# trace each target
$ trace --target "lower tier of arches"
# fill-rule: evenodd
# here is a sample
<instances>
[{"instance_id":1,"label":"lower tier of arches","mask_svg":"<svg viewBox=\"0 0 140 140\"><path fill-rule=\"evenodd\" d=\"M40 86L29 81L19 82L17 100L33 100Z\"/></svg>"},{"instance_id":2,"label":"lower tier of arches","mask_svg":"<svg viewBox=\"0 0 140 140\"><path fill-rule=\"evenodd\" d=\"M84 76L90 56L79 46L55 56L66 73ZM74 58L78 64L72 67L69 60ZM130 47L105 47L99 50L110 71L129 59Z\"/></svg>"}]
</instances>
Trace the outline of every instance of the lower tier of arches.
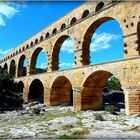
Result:
<instances>
[{"instance_id":1,"label":"lower tier of arches","mask_svg":"<svg viewBox=\"0 0 140 140\"><path fill-rule=\"evenodd\" d=\"M125 107L125 111L127 115L136 114L140 115L140 73L138 72L140 67L140 59L136 59L134 60L120 61L112 63L106 63L101 65L82 67L81 68L62 71L58 71L50 73L46 73L29 76L15 79L19 83L20 91L23 91L23 97L25 102L38 101L45 103L43 104L54 106L63 104L68 105L73 105L74 111L87 110L98 110L103 109L105 103L104 96L109 96L103 94L108 80L113 76L117 77L121 85L120 91L123 92L123 100ZM119 93L115 98L120 97ZM113 98L111 102L116 102ZM20 81L23 81L22 85Z\"/></svg>"}]
</instances>

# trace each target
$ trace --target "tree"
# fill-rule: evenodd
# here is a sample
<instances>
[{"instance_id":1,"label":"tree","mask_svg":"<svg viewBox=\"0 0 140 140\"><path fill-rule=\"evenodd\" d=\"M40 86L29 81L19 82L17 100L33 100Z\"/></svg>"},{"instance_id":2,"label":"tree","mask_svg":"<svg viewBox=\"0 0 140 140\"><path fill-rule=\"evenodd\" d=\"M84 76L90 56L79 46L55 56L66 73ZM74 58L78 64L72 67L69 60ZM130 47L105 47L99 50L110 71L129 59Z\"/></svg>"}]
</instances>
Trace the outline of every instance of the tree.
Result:
<instances>
[{"instance_id":1,"label":"tree","mask_svg":"<svg viewBox=\"0 0 140 140\"><path fill-rule=\"evenodd\" d=\"M113 76L111 77L110 77L108 81L107 86L106 86L109 91L120 91L121 89L121 84L119 80L114 76Z\"/></svg>"},{"instance_id":2,"label":"tree","mask_svg":"<svg viewBox=\"0 0 140 140\"><path fill-rule=\"evenodd\" d=\"M1 68L0 69L0 110L12 110L16 108L22 107L23 100L21 94L18 93L18 91L17 84L16 84L11 76L12 75L9 75L7 71Z\"/></svg>"}]
</instances>

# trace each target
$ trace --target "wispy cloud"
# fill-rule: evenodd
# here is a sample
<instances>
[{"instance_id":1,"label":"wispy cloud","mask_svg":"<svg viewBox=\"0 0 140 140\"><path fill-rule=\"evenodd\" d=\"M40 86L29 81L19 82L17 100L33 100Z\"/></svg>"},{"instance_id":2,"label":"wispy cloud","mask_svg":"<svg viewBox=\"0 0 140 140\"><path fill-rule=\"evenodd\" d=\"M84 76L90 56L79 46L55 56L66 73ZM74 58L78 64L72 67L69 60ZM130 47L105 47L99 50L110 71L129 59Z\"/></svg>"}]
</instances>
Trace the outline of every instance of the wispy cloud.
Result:
<instances>
[{"instance_id":1,"label":"wispy cloud","mask_svg":"<svg viewBox=\"0 0 140 140\"><path fill-rule=\"evenodd\" d=\"M99 34L94 34L92 41L92 43L90 45L90 50L91 52L95 52L100 50L107 49L111 47L111 41L118 39L122 36L121 35L106 33L103 33Z\"/></svg>"},{"instance_id":2,"label":"wispy cloud","mask_svg":"<svg viewBox=\"0 0 140 140\"><path fill-rule=\"evenodd\" d=\"M71 39L67 39L63 44L62 48L60 49L63 51L69 53L73 53L75 49L75 45L74 47L73 42Z\"/></svg>"},{"instance_id":3,"label":"wispy cloud","mask_svg":"<svg viewBox=\"0 0 140 140\"><path fill-rule=\"evenodd\" d=\"M5 50L0 49L0 55L5 55L6 54L14 48Z\"/></svg>"},{"instance_id":4,"label":"wispy cloud","mask_svg":"<svg viewBox=\"0 0 140 140\"><path fill-rule=\"evenodd\" d=\"M68 63L62 62L64 63L60 63L60 67L74 67L76 65L73 63Z\"/></svg>"},{"instance_id":5,"label":"wispy cloud","mask_svg":"<svg viewBox=\"0 0 140 140\"><path fill-rule=\"evenodd\" d=\"M105 33L97 34L95 33L92 39L92 43L90 45L90 50L91 52L95 52L103 49L107 49L111 47L111 41L119 39L121 36L122 35L115 34ZM69 53L74 53L75 47L73 44L73 41L69 39L65 41L62 46L61 50L66 52Z\"/></svg>"},{"instance_id":6,"label":"wispy cloud","mask_svg":"<svg viewBox=\"0 0 140 140\"><path fill-rule=\"evenodd\" d=\"M0 26L5 26L6 24L5 20L8 19L10 19L19 12L18 7L19 6L15 6L17 5L12 2L0 2Z\"/></svg>"},{"instance_id":7,"label":"wispy cloud","mask_svg":"<svg viewBox=\"0 0 140 140\"><path fill-rule=\"evenodd\" d=\"M39 67L39 68L44 69L48 68L47 67L47 63L41 63Z\"/></svg>"}]
</instances>

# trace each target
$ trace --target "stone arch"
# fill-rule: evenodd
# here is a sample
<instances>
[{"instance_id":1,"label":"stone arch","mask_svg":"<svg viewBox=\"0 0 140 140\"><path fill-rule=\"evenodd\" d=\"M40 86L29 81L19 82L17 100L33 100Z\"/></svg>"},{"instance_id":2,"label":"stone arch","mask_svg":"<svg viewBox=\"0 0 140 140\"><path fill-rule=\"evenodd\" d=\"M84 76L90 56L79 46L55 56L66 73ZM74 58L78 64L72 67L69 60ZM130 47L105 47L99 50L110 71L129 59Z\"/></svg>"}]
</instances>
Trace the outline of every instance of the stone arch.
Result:
<instances>
[{"instance_id":1,"label":"stone arch","mask_svg":"<svg viewBox=\"0 0 140 140\"><path fill-rule=\"evenodd\" d=\"M4 70L8 71L8 66L6 62L3 67Z\"/></svg>"},{"instance_id":2,"label":"stone arch","mask_svg":"<svg viewBox=\"0 0 140 140\"><path fill-rule=\"evenodd\" d=\"M25 51L25 47L24 46L22 50Z\"/></svg>"},{"instance_id":3,"label":"stone arch","mask_svg":"<svg viewBox=\"0 0 140 140\"><path fill-rule=\"evenodd\" d=\"M105 4L103 3L105 2L99 2L96 7L95 10L95 12L97 12L103 9Z\"/></svg>"},{"instance_id":4,"label":"stone arch","mask_svg":"<svg viewBox=\"0 0 140 140\"><path fill-rule=\"evenodd\" d=\"M34 79L36 80L33 80L31 84L30 84L28 96L28 102L37 101L42 102L40 103L44 103L44 88L43 83L38 79Z\"/></svg>"},{"instance_id":5,"label":"stone arch","mask_svg":"<svg viewBox=\"0 0 140 140\"><path fill-rule=\"evenodd\" d=\"M64 35L60 37L55 43L52 54L52 70L58 70L59 68L59 57L60 49L65 40L71 36L65 35Z\"/></svg>"},{"instance_id":6,"label":"stone arch","mask_svg":"<svg viewBox=\"0 0 140 140\"><path fill-rule=\"evenodd\" d=\"M30 66L30 75L35 74L37 73L36 66L37 59L39 54L43 49L44 48L38 47L33 53L31 57ZM46 57L47 59L47 55L46 53Z\"/></svg>"},{"instance_id":7,"label":"stone arch","mask_svg":"<svg viewBox=\"0 0 140 140\"><path fill-rule=\"evenodd\" d=\"M95 72L94 72L89 75L86 79L87 80L84 80L82 93L81 94L81 109L84 110L97 110L102 109L103 105L103 91L108 80L113 74L112 73L107 71L100 70Z\"/></svg>"},{"instance_id":8,"label":"stone arch","mask_svg":"<svg viewBox=\"0 0 140 140\"><path fill-rule=\"evenodd\" d=\"M49 37L49 33L47 32L45 36L45 38L48 38Z\"/></svg>"},{"instance_id":9,"label":"stone arch","mask_svg":"<svg viewBox=\"0 0 140 140\"><path fill-rule=\"evenodd\" d=\"M22 55L19 60L18 65L18 77L22 76L26 76L27 74L27 69L28 68L24 67L24 61L27 59L25 55Z\"/></svg>"},{"instance_id":10,"label":"stone arch","mask_svg":"<svg viewBox=\"0 0 140 140\"><path fill-rule=\"evenodd\" d=\"M33 40L30 44L30 47L34 46L33 45Z\"/></svg>"},{"instance_id":11,"label":"stone arch","mask_svg":"<svg viewBox=\"0 0 140 140\"><path fill-rule=\"evenodd\" d=\"M70 22L70 26L71 25L75 24L77 20L76 17L73 17Z\"/></svg>"},{"instance_id":12,"label":"stone arch","mask_svg":"<svg viewBox=\"0 0 140 140\"><path fill-rule=\"evenodd\" d=\"M88 16L90 12L88 11L90 10L85 10L82 15L82 18L84 18Z\"/></svg>"},{"instance_id":13,"label":"stone arch","mask_svg":"<svg viewBox=\"0 0 140 140\"><path fill-rule=\"evenodd\" d=\"M19 53L21 53L21 49L19 49Z\"/></svg>"},{"instance_id":14,"label":"stone arch","mask_svg":"<svg viewBox=\"0 0 140 140\"><path fill-rule=\"evenodd\" d=\"M43 41L43 36L40 36L40 41Z\"/></svg>"},{"instance_id":15,"label":"stone arch","mask_svg":"<svg viewBox=\"0 0 140 140\"><path fill-rule=\"evenodd\" d=\"M30 48L29 47L28 43L26 46L26 49Z\"/></svg>"},{"instance_id":16,"label":"stone arch","mask_svg":"<svg viewBox=\"0 0 140 140\"><path fill-rule=\"evenodd\" d=\"M25 84L21 81L20 80L17 84L17 89L19 93L23 93L24 85Z\"/></svg>"},{"instance_id":17,"label":"stone arch","mask_svg":"<svg viewBox=\"0 0 140 140\"><path fill-rule=\"evenodd\" d=\"M64 22L61 26L61 30L62 30L66 28L66 24Z\"/></svg>"},{"instance_id":18,"label":"stone arch","mask_svg":"<svg viewBox=\"0 0 140 140\"><path fill-rule=\"evenodd\" d=\"M51 89L50 100L50 104L53 105L59 105L65 103L68 105L73 105L73 96L72 85L70 81L67 77L63 76L60 76L56 78L53 83Z\"/></svg>"},{"instance_id":19,"label":"stone arch","mask_svg":"<svg viewBox=\"0 0 140 140\"><path fill-rule=\"evenodd\" d=\"M90 44L92 40L91 41L93 34L94 36L95 31L97 30L99 26L106 22L110 20L114 20L118 22L117 20L111 17L103 17L99 19L98 19L91 24L90 25L87 29L85 33L84 32L83 40L84 40L82 44L82 64L85 65L89 65L90 63Z\"/></svg>"},{"instance_id":20,"label":"stone arch","mask_svg":"<svg viewBox=\"0 0 140 140\"><path fill-rule=\"evenodd\" d=\"M35 42L35 44L38 44L38 39L36 39Z\"/></svg>"},{"instance_id":21,"label":"stone arch","mask_svg":"<svg viewBox=\"0 0 140 140\"><path fill-rule=\"evenodd\" d=\"M57 29L55 27L52 32L52 36L53 35L57 33Z\"/></svg>"},{"instance_id":22,"label":"stone arch","mask_svg":"<svg viewBox=\"0 0 140 140\"><path fill-rule=\"evenodd\" d=\"M15 60L12 60L10 64L10 68L9 72L12 77L15 77L16 73L16 65Z\"/></svg>"}]
</instances>

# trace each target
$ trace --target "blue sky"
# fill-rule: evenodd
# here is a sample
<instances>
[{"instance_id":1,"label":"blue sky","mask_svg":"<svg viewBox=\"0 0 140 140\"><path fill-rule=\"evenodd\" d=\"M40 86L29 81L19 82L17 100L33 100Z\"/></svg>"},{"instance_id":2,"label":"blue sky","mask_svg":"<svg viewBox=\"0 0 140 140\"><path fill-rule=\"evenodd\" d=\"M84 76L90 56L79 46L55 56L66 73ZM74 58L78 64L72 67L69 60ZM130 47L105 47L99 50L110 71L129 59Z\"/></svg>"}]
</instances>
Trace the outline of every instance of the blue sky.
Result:
<instances>
[{"instance_id":1,"label":"blue sky","mask_svg":"<svg viewBox=\"0 0 140 140\"><path fill-rule=\"evenodd\" d=\"M15 47L39 31L59 18L70 11L75 8L83 2L41 2L11 3L4 3L0 2L0 57L4 56L5 53L11 49ZM98 28L94 34L92 40L90 47L91 52L90 57L91 55L91 63L93 64L110 61L114 60L123 59L123 47L122 32L120 28L118 23L114 20L112 20L105 23ZM74 67L74 48L72 40L69 37L63 44L61 48L59 58L60 56L60 68L63 69ZM47 65L47 59L45 54L41 53L40 54L37 61L37 67L43 67Z\"/></svg>"}]
</instances>

